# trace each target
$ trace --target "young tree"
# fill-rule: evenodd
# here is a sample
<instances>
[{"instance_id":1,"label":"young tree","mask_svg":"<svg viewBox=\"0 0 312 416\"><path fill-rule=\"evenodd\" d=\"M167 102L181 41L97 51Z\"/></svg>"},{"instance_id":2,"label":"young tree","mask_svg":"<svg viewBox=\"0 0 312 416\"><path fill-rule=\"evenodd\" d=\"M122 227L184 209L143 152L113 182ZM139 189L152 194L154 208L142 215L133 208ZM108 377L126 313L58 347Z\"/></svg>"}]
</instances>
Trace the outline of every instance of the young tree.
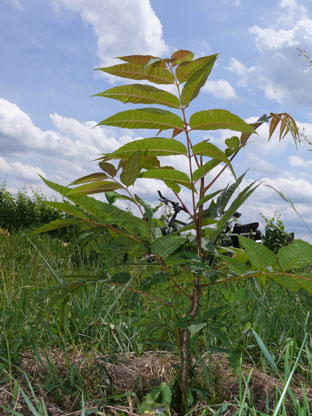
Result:
<instances>
[{"instance_id":1,"label":"young tree","mask_svg":"<svg viewBox=\"0 0 312 416\"><path fill-rule=\"evenodd\" d=\"M189 374L191 362L190 337L203 327L199 314L202 289L207 286L250 277L273 278L288 287L312 289L312 276L299 276L287 273L287 269L305 265L312 254L312 247L307 243L298 241L280 250L277 256L266 248L246 238L240 237L240 243L246 254L239 257L219 256L232 272L226 277L207 260L218 253L215 248L218 237L233 214L256 189L259 185L254 182L238 191L245 174L237 177L232 164L233 159L246 145L250 137L262 123L270 122L269 135L280 125L280 138L290 131L296 139L298 133L296 123L288 113L264 115L257 122L249 124L236 115L224 109L211 109L197 112L188 117L187 111L190 104L197 96L205 83L216 61L218 54L196 58L191 51L179 50L166 60L151 56L137 55L119 57L122 63L98 70L114 76L148 82L117 86L95 95L135 104L148 104L148 107L123 111L104 119L97 125L112 126L134 129L150 129L159 132L150 137L135 140L122 146L113 152L102 154L99 164L100 171L74 181L68 188L43 179L46 184L66 198L69 202L50 202L48 205L66 212L76 218L75 223L82 223L91 230L107 229L122 252L127 253L132 259L141 259L145 254L155 269L161 271L152 282L163 286L163 297L155 299L155 295L137 290L141 294L165 305L172 310L172 321L154 320L145 323L159 328L158 335L163 340L171 330L175 335L181 359L179 381L185 405L189 387ZM162 235L161 228L167 225L154 216L151 207L138 195L133 193L133 186L138 179L147 180L151 178L161 180L189 215L189 223L178 231L168 235ZM206 139L196 143L192 138L193 132L226 129L240 133L225 139L225 151ZM212 192L211 188L226 169L230 169L235 181L225 188ZM185 158L188 174L162 162L168 156L177 156ZM122 285L131 277L124 274L100 279L105 284ZM40 229L42 231L72 224L74 220L57 220ZM119 199L126 199L134 208L134 213L123 210L114 204ZM100 280L86 278L66 286L66 290L75 290L85 282ZM105 193L107 202L100 201L86 195ZM189 192L191 202L189 206L181 195L182 188ZM175 88L176 95L158 87L162 84ZM178 295L182 300L183 310L178 310L176 299ZM150 105L165 106L171 110L164 109Z\"/></svg>"}]
</instances>

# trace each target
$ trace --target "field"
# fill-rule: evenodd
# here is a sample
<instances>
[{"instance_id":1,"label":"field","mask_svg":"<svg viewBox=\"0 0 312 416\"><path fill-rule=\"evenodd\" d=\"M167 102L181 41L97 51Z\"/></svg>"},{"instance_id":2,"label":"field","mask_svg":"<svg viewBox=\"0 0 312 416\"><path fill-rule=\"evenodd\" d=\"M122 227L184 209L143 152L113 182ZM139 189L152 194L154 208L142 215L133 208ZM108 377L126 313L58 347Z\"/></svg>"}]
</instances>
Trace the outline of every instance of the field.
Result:
<instances>
[{"instance_id":1,"label":"field","mask_svg":"<svg viewBox=\"0 0 312 416\"><path fill-rule=\"evenodd\" d=\"M47 289L76 280L71 276L94 275L116 272L116 260L104 249L97 255L88 257L82 249L58 237L46 235L32 235L27 230L10 234L3 231L0 237L0 271L1 275L0 320L2 330L0 336L0 415L88 415L176 414L173 385L178 355L173 340L168 337L161 342L154 342L153 327L143 327L137 324L147 318L166 319L167 310L151 297L157 297L161 284L150 290L150 299L124 287L112 287L102 283L95 283L74 291L64 296L62 291L47 292ZM310 415L312 353L311 320L308 313L311 309L312 299L308 293L286 291L276 284L268 282L266 289L255 280L250 280L248 284L232 283L220 288L212 286L202 297L202 308L207 324L192 340L192 352L197 359L192 370L195 374L192 384L193 396L190 400L190 414L207 415L272 415L297 358L299 359L290 388L277 415ZM149 266L139 269L134 265L117 266L117 272L131 271L131 279L127 286L131 289L143 287L150 272ZM299 358L299 350L305 336L305 342ZM151 404L160 403L158 408Z\"/></svg>"}]
</instances>

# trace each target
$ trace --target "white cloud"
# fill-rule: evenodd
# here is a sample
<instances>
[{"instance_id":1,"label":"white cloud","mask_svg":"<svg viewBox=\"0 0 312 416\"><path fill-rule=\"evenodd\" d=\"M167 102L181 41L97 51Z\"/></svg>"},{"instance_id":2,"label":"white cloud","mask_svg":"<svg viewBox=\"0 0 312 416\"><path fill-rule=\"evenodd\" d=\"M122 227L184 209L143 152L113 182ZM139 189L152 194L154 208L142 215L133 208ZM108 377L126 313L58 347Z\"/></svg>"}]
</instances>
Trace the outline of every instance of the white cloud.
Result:
<instances>
[{"instance_id":1,"label":"white cloud","mask_svg":"<svg viewBox=\"0 0 312 416\"><path fill-rule=\"evenodd\" d=\"M289 162L291 166L296 167L311 167L312 165L312 161L306 161L300 157L296 156L290 156L289 158Z\"/></svg>"},{"instance_id":2,"label":"white cloud","mask_svg":"<svg viewBox=\"0 0 312 416\"><path fill-rule=\"evenodd\" d=\"M283 0L278 3L279 8L276 13L270 11L266 19L269 23L265 26L256 25L252 26L249 30L255 41L256 46L260 54L258 60L255 65L247 67L234 57L231 59L228 70L237 75L237 81L239 86L246 86L253 90L263 90L267 98L274 100L282 104L286 104L290 103L302 106L312 107L312 97L310 93L310 89L312 84L312 70L309 69L303 58L299 56L298 47L311 52L312 34L312 20L309 16L308 10L295 0Z\"/></svg>"},{"instance_id":3,"label":"white cloud","mask_svg":"<svg viewBox=\"0 0 312 416\"><path fill-rule=\"evenodd\" d=\"M160 56L168 51L168 47L163 38L162 27L161 23L151 6L150 0L107 0L103 1L95 0L54 0L54 5L63 5L72 11L80 14L84 22L93 26L97 39L97 44L98 48L97 53L103 65L112 64L112 57L134 54L149 54Z\"/></svg>"},{"instance_id":4,"label":"white cloud","mask_svg":"<svg viewBox=\"0 0 312 416\"><path fill-rule=\"evenodd\" d=\"M205 91L212 93L215 97L225 99L233 99L237 98L236 92L235 91L228 81L221 79L217 80L207 81L202 90Z\"/></svg>"},{"instance_id":5,"label":"white cloud","mask_svg":"<svg viewBox=\"0 0 312 416\"><path fill-rule=\"evenodd\" d=\"M44 131L38 128L27 115L16 105L4 99L0 99L0 177L13 180L17 187L23 186L25 182L38 182L38 173L60 183L65 184L96 169L96 162L91 162L102 153L109 153L127 141L133 140L130 136L123 136L118 140L107 133L103 127L92 128L97 124L92 121L82 123L74 119L63 117L57 114L50 115L56 129L52 131Z\"/></svg>"}]
</instances>

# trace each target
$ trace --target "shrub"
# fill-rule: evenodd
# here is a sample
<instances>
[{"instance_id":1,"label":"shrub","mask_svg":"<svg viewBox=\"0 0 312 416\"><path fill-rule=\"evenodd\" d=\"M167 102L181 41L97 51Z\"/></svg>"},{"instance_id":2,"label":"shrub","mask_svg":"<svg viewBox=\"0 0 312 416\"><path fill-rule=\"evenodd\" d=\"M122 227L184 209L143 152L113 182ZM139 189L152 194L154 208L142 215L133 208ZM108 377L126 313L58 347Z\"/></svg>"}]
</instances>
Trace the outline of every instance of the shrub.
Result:
<instances>
[{"instance_id":1,"label":"shrub","mask_svg":"<svg viewBox=\"0 0 312 416\"><path fill-rule=\"evenodd\" d=\"M6 189L6 183L3 183L0 187L0 228L7 230L11 233L21 230L33 229L53 220L64 218L64 214L61 213L53 208L49 207L45 205L45 199L44 195L36 192L31 196L26 195L26 188L14 195Z\"/></svg>"},{"instance_id":2,"label":"shrub","mask_svg":"<svg viewBox=\"0 0 312 416\"><path fill-rule=\"evenodd\" d=\"M276 253L277 253L279 249L283 246L285 246L291 242L294 238L294 233L289 233L285 231L285 227L282 220L281 221L281 216L280 212L276 211L273 217L269 219L263 215L261 215L264 221L265 225L265 230L263 242L265 246Z\"/></svg>"}]
</instances>

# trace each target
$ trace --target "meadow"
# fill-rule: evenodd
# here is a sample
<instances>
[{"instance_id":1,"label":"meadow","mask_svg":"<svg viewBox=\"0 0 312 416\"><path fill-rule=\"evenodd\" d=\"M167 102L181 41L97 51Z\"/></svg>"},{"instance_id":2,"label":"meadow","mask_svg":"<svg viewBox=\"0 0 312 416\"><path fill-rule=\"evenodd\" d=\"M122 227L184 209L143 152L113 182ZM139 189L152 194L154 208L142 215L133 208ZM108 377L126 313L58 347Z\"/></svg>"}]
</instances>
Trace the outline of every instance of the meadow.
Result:
<instances>
[{"instance_id":1,"label":"meadow","mask_svg":"<svg viewBox=\"0 0 312 416\"><path fill-rule=\"evenodd\" d=\"M0 319L2 330L0 336L0 415L100 415L175 414L174 380L178 354L175 342L170 334L163 339L155 341L153 325L142 327L139 322L152 318L166 320L169 311L156 299L162 284L150 288L150 298L142 297L139 292L147 288L151 272L156 266L147 264L145 268L121 262L122 253L114 253L104 244L97 254L78 244L75 233L35 235L31 233L35 223L29 228L1 232L0 239L0 272L1 276ZM192 339L192 350L197 359L197 365L193 366L192 397L189 414L204 415L272 415L287 382L292 380L277 415L309 415L311 406L312 324L309 314L312 302L311 296L305 291L286 291L275 283L268 281L265 288L255 279L249 279L246 285L239 282L228 283L221 288L213 286L208 287L201 300L201 317L207 323ZM121 276L126 272L132 274L127 286L108 286L100 281L69 292L49 291L82 275L100 276L102 272L117 273ZM31 206L33 211L44 210L43 200L38 199ZM31 204L25 194L23 210ZM14 203L14 197L7 192L5 202L10 198ZM61 215L50 211L49 215Z\"/></svg>"},{"instance_id":2,"label":"meadow","mask_svg":"<svg viewBox=\"0 0 312 416\"><path fill-rule=\"evenodd\" d=\"M262 245L251 239L252 228L248 227L245 235L236 236L237 244L225 245L227 225L261 183L245 181L246 172L236 175L232 162L260 126L267 123L270 140L279 125L279 140L291 133L296 143L300 141L300 132L293 117L287 113L263 115L256 122L248 123L228 110L212 109L195 112L187 119L186 110L205 84L219 54L196 58L189 50L178 50L166 59L144 55L118 57L123 63L98 69L114 76L160 84L172 84L177 94L146 84L120 85L95 95L134 104L154 104L175 109L180 115L166 109L147 107L120 112L101 121L98 125L171 132L171 137L138 138L99 158L99 170L63 186L42 177L43 182L60 196L60 200L48 201L36 193L30 198L21 191L14 197L3 186L0 195L0 271L1 275L0 320L2 331L0 335L0 408L3 414L44 416L51 415L144 415L301 416L310 415L312 396L311 386L312 348L310 311L312 287L312 245L287 233L280 218L265 219L265 234ZM188 222L177 227L165 216L158 216L156 208L136 194L133 186L138 180L160 180L175 199L172 207L187 214ZM193 131L221 129L238 132L240 136L228 137L219 148L205 137L198 143L193 142ZM184 160L188 173L162 163L165 156L178 156ZM212 187L227 168L232 172L233 182L218 190ZM105 201L88 196L97 193L105 195ZM181 190L183 186L188 191L189 200ZM283 199L289 200L277 190Z\"/></svg>"}]
</instances>

